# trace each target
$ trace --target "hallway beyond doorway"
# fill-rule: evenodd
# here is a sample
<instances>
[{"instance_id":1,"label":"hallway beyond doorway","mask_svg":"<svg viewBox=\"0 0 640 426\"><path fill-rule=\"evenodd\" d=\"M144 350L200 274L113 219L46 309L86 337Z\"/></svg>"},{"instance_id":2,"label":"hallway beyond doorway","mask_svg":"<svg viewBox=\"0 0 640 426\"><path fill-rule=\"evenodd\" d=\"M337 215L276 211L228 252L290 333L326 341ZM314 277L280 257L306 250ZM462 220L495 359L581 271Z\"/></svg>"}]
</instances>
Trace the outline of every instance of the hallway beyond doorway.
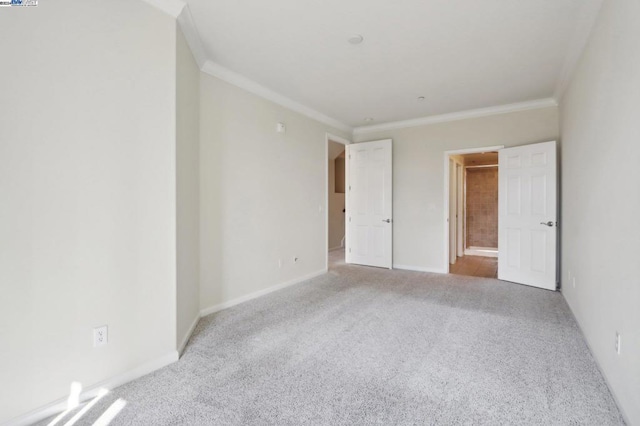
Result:
<instances>
[{"instance_id":1,"label":"hallway beyond doorway","mask_svg":"<svg viewBox=\"0 0 640 426\"><path fill-rule=\"evenodd\" d=\"M341 265L345 265L345 251L344 247L339 249L335 250L329 252L328 257L328 265L329 269L331 269Z\"/></svg>"},{"instance_id":2,"label":"hallway beyond doorway","mask_svg":"<svg viewBox=\"0 0 640 426\"><path fill-rule=\"evenodd\" d=\"M450 265L450 272L451 274L472 276L490 278L497 278L498 259L494 257L473 256L468 255L463 257L458 258L455 264Z\"/></svg>"}]
</instances>

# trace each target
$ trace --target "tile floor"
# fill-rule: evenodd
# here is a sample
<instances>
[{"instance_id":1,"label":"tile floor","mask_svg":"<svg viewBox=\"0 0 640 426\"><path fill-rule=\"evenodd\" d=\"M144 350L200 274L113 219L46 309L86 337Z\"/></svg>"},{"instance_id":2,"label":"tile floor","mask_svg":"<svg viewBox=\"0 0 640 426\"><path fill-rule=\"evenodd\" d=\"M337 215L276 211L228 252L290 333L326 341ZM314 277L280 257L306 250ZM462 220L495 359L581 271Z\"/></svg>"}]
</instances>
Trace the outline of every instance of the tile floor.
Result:
<instances>
[{"instance_id":1,"label":"tile floor","mask_svg":"<svg viewBox=\"0 0 640 426\"><path fill-rule=\"evenodd\" d=\"M466 255L468 256L459 257L454 265L450 265L450 272L451 274L472 276L490 278L497 278L498 259L494 257L474 256Z\"/></svg>"},{"instance_id":2,"label":"tile floor","mask_svg":"<svg viewBox=\"0 0 640 426\"><path fill-rule=\"evenodd\" d=\"M451 274L490 278L497 278L497 258L480 256L468 256L459 257L455 265L450 265L450 272ZM345 263L345 249L341 249L329 252L328 261L329 259L329 268L339 266Z\"/></svg>"},{"instance_id":3,"label":"tile floor","mask_svg":"<svg viewBox=\"0 0 640 426\"><path fill-rule=\"evenodd\" d=\"M330 268L344 264L345 264L345 250L343 247L342 249L331 251L328 254L328 264L329 268Z\"/></svg>"}]
</instances>

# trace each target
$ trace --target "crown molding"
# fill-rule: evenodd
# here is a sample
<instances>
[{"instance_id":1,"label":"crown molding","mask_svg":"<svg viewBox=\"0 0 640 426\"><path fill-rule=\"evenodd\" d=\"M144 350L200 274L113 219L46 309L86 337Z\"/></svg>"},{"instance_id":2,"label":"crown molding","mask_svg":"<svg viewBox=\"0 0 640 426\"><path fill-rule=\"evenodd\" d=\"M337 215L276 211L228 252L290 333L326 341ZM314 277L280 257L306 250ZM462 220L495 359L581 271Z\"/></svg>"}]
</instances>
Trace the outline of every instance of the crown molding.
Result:
<instances>
[{"instance_id":1,"label":"crown molding","mask_svg":"<svg viewBox=\"0 0 640 426\"><path fill-rule=\"evenodd\" d=\"M555 99L549 98L536 100L483 108L430 116L415 119L398 121L367 126L356 127L353 131L353 135L364 134L395 129L400 129L440 123L487 116L549 107L558 105Z\"/></svg>"},{"instance_id":2,"label":"crown molding","mask_svg":"<svg viewBox=\"0 0 640 426\"><path fill-rule=\"evenodd\" d=\"M182 31L196 61L201 71L263 98L322 123L353 135L405 128L520 111L556 106L568 84L587 42L604 0L592 0L583 10L570 47L570 53L565 61L562 74L556 85L554 98L549 98L511 104L457 112L367 126L362 126L354 128L338 120L280 94L260 84L209 59L187 3L182 0L141 0L175 18Z\"/></svg>"},{"instance_id":3,"label":"crown molding","mask_svg":"<svg viewBox=\"0 0 640 426\"><path fill-rule=\"evenodd\" d=\"M183 0L142 0L176 19L182 31L196 61L201 71L211 75L254 94L334 128L347 132L351 135L352 127L322 113L284 96L248 78L226 68L210 60L196 26L188 5Z\"/></svg>"},{"instance_id":4,"label":"crown molding","mask_svg":"<svg viewBox=\"0 0 640 426\"><path fill-rule=\"evenodd\" d=\"M202 70L207 60L207 54L189 8L186 5L176 19L181 30L184 35L188 45L191 50L198 67Z\"/></svg>"},{"instance_id":5,"label":"crown molding","mask_svg":"<svg viewBox=\"0 0 640 426\"><path fill-rule=\"evenodd\" d=\"M349 126L337 120L282 95L240 74L230 70L208 59L202 68L202 71L208 74L263 98L313 119L317 121L343 131L351 133L353 129Z\"/></svg>"},{"instance_id":6,"label":"crown molding","mask_svg":"<svg viewBox=\"0 0 640 426\"><path fill-rule=\"evenodd\" d=\"M181 0L141 0L148 4L175 18L177 18L185 7L186 3Z\"/></svg>"},{"instance_id":7,"label":"crown molding","mask_svg":"<svg viewBox=\"0 0 640 426\"><path fill-rule=\"evenodd\" d=\"M569 45L561 73L556 83L554 94L555 99L560 102L562 97L568 86L578 65L593 30L603 4L604 0L595 0L585 3L581 12Z\"/></svg>"}]
</instances>

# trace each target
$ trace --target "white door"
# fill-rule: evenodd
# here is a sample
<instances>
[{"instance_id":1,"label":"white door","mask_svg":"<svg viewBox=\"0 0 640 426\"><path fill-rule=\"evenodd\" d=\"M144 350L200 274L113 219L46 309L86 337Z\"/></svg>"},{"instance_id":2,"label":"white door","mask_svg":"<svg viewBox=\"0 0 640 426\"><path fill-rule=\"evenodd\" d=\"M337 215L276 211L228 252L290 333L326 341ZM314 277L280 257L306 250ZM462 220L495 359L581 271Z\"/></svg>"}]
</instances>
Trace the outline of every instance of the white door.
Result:
<instances>
[{"instance_id":1,"label":"white door","mask_svg":"<svg viewBox=\"0 0 640 426\"><path fill-rule=\"evenodd\" d=\"M364 265L391 268L392 262L392 139L347 145L347 170L349 187L347 191L347 239L346 262Z\"/></svg>"},{"instance_id":2,"label":"white door","mask_svg":"<svg viewBox=\"0 0 640 426\"><path fill-rule=\"evenodd\" d=\"M533 286L556 291L557 209L557 180L556 141L503 149L499 151L499 246L498 275L499 279Z\"/></svg>"}]
</instances>

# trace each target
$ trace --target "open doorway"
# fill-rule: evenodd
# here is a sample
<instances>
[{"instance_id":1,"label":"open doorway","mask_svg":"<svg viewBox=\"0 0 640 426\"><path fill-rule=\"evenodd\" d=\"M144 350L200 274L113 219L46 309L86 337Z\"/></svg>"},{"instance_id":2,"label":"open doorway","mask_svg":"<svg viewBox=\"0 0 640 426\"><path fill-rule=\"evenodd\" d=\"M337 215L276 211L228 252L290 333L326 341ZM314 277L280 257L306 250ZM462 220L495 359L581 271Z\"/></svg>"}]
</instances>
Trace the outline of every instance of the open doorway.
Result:
<instances>
[{"instance_id":1,"label":"open doorway","mask_svg":"<svg viewBox=\"0 0 640 426\"><path fill-rule=\"evenodd\" d=\"M346 231L346 156L345 154L346 146L349 142L341 138L331 135L327 135L327 142L326 147L327 161L326 165L327 175L327 264L328 268L345 263Z\"/></svg>"},{"instance_id":2,"label":"open doorway","mask_svg":"<svg viewBox=\"0 0 640 426\"><path fill-rule=\"evenodd\" d=\"M498 151L499 147L477 149L446 153L447 173L446 198L448 202L447 217L447 270L453 274L491 278L497 278L498 262Z\"/></svg>"}]
</instances>

